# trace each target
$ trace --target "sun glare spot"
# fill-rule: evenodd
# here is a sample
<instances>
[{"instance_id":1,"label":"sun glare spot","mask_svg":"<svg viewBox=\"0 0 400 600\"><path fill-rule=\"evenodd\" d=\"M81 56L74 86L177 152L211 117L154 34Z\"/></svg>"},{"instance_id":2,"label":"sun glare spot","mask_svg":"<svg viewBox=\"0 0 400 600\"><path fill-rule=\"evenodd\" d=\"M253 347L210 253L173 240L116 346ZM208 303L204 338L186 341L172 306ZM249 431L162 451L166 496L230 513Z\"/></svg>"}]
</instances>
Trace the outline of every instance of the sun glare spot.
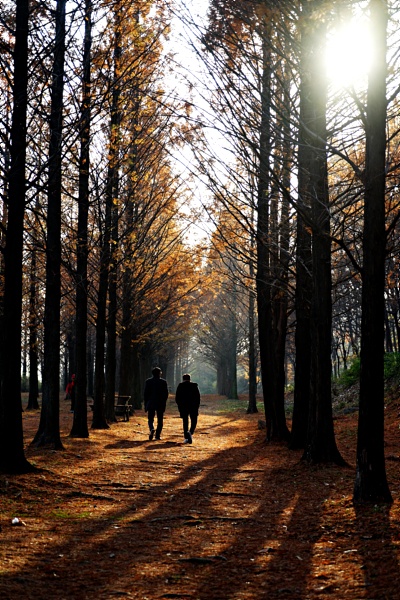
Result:
<instances>
[{"instance_id":1,"label":"sun glare spot","mask_svg":"<svg viewBox=\"0 0 400 600\"><path fill-rule=\"evenodd\" d=\"M328 40L326 55L326 65L328 77L332 84L338 87L344 87L356 85L366 79L372 56L372 46L369 34L367 23L353 20L332 32Z\"/></svg>"}]
</instances>

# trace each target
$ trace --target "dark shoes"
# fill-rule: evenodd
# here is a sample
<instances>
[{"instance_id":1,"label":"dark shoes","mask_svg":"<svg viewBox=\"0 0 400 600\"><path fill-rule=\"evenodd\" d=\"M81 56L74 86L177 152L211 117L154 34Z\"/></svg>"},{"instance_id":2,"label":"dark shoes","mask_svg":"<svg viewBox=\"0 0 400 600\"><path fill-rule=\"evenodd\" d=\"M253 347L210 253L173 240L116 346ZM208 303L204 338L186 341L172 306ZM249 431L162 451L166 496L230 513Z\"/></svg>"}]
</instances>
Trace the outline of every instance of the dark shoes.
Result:
<instances>
[{"instance_id":1,"label":"dark shoes","mask_svg":"<svg viewBox=\"0 0 400 600\"><path fill-rule=\"evenodd\" d=\"M153 438L155 434L155 430L153 428L150 432L149 437L150 442Z\"/></svg>"},{"instance_id":2,"label":"dark shoes","mask_svg":"<svg viewBox=\"0 0 400 600\"><path fill-rule=\"evenodd\" d=\"M156 435L155 439L157 440L161 440L161 439L160 435Z\"/></svg>"},{"instance_id":3,"label":"dark shoes","mask_svg":"<svg viewBox=\"0 0 400 600\"><path fill-rule=\"evenodd\" d=\"M186 443L192 444L192 434L189 432L187 432L185 442Z\"/></svg>"}]
</instances>

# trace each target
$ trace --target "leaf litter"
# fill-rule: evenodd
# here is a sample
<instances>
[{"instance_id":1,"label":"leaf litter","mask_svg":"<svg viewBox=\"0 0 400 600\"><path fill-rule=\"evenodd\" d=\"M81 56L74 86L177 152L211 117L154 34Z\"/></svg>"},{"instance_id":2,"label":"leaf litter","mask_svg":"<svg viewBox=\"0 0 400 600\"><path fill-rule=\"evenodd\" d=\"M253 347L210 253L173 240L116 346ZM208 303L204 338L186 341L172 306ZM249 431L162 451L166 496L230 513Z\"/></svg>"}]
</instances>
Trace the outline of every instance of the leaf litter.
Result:
<instances>
[{"instance_id":1,"label":"leaf litter","mask_svg":"<svg viewBox=\"0 0 400 600\"><path fill-rule=\"evenodd\" d=\"M246 415L246 399L241 410L229 410L229 403L216 396L205 397L192 445L182 444L181 422L173 401L169 401L161 441L148 441L146 415L138 410L129 421L112 424L109 430L90 430L89 440L68 437L73 420L66 402L61 401L61 428L64 451L37 450L29 445L38 427L39 412L23 412L26 457L39 469L33 474L0 477L0 598L5 600L76 599L101 600L120 597L139 599L188 598L194 600L232 600L247 599L290 600L334 598L354 600L391 600L398 597L400 537L399 482L398 464L400 455L398 401L392 399L386 408L386 464L388 479L394 502L392 506L371 506L355 510L352 501L357 420L356 412L336 415L335 428L338 446L350 468L327 465L310 467L301 462L301 451L291 451L283 444L265 442L265 431L258 429L260 414Z\"/></svg>"}]
</instances>

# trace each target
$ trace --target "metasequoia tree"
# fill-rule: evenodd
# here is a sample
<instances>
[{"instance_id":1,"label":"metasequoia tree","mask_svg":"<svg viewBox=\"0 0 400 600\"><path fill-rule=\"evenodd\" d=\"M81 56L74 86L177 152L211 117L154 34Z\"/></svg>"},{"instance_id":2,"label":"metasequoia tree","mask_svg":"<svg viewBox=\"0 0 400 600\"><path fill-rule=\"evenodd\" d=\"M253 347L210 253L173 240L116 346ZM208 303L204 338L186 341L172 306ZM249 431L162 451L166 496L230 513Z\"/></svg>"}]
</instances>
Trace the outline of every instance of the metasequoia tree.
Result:
<instances>
[{"instance_id":1,"label":"metasequoia tree","mask_svg":"<svg viewBox=\"0 0 400 600\"><path fill-rule=\"evenodd\" d=\"M149 238L158 239L163 248L163 237L175 215L173 208L178 182L171 172L166 151L167 144L172 145L171 131L173 127L171 116L172 110L160 87L161 72L166 66L162 59L162 38L168 30L163 7L158 7L156 12L149 11L150 5L142 4L130 8L129 28L123 27L124 62L125 68L123 73L125 106L121 125L124 131L124 160L121 165L123 181L120 190L120 245L118 255L122 276L121 321L120 331L121 341L119 381L119 394L132 395L134 406L140 402L142 384L140 376L137 338L142 329L135 316L135 298L140 297L144 290L142 286L144 268L154 269L150 261L153 240L149 245ZM149 25L145 30L141 25L141 19Z\"/></svg>"},{"instance_id":2,"label":"metasequoia tree","mask_svg":"<svg viewBox=\"0 0 400 600\"><path fill-rule=\"evenodd\" d=\"M241 245L238 241L241 228L228 211L220 208L216 225L216 229L211 238L212 246L209 252L206 268L206 276L203 305L199 315L199 325L197 331L196 338L199 342L199 353L204 356L209 365L216 370L217 380L217 393L232 399L238 398L237 381L237 372L238 358L246 344L245 340L248 336L248 320L247 291L245 285L248 281L249 275Z\"/></svg>"},{"instance_id":3,"label":"metasequoia tree","mask_svg":"<svg viewBox=\"0 0 400 600\"><path fill-rule=\"evenodd\" d=\"M75 409L72 429L70 435L74 437L88 437L87 416L87 322L88 300L88 229L89 195L90 143L91 99L91 56L92 34L92 0L85 0L84 21L85 25L83 59L82 97L80 131L79 187L78 210L77 253L76 280L76 354Z\"/></svg>"},{"instance_id":4,"label":"metasequoia tree","mask_svg":"<svg viewBox=\"0 0 400 600\"><path fill-rule=\"evenodd\" d=\"M59 427L59 378L60 356L60 313L61 291L61 224L62 152L63 104L65 47L65 24L66 0L58 0L56 7L55 37L50 122L50 135L48 169L48 189L46 253L46 294L44 320L44 361L42 407L40 421L38 430L33 441L37 446L49 445L57 449L62 449Z\"/></svg>"},{"instance_id":5,"label":"metasequoia tree","mask_svg":"<svg viewBox=\"0 0 400 600\"><path fill-rule=\"evenodd\" d=\"M298 148L298 188L296 238L296 278L295 295L296 327L295 332L296 358L294 380L294 400L292 426L290 444L291 449L304 448L306 444L309 411L311 368L311 322L312 272L310 215L311 199L310 173L311 153L312 147L309 132L309 126L313 113L310 90L312 84L309 65L312 39L309 33L309 20L305 13L301 18L299 29L301 44L299 105Z\"/></svg>"},{"instance_id":6,"label":"metasequoia tree","mask_svg":"<svg viewBox=\"0 0 400 600\"><path fill-rule=\"evenodd\" d=\"M271 31L271 25L265 24L265 29L262 35L261 115L260 124L259 163L258 197L257 206L257 271L256 275L257 289L258 322L260 353L260 357L265 414L267 425L267 437L268 441L276 432L273 428L274 423L273 400L276 395L276 356L273 349L271 289L269 268L270 258L269 242L270 224L270 206L269 201L271 145L271 111L272 89L272 51L266 40Z\"/></svg>"},{"instance_id":7,"label":"metasequoia tree","mask_svg":"<svg viewBox=\"0 0 400 600\"><path fill-rule=\"evenodd\" d=\"M4 290L2 324L3 330L1 341L1 351L0 430L0 467L2 471L14 473L29 472L33 468L25 458L22 425L21 386L21 342L23 231L26 192L25 187L26 150L27 125L28 43L29 5L28 0L16 0L13 87L13 106L11 128L11 143L8 200L8 214L4 253Z\"/></svg>"},{"instance_id":8,"label":"metasequoia tree","mask_svg":"<svg viewBox=\"0 0 400 600\"><path fill-rule=\"evenodd\" d=\"M290 251L291 222L290 211L290 182L293 163L292 156L290 121L290 73L288 65L277 65L278 81L283 83L277 86L275 93L277 108L277 131L274 156L274 164L272 173L273 179L271 193L271 222L272 230L271 241L273 250L271 254L271 272L274 283L272 290L272 307L274 338L274 344L276 356L276 370L277 386L275 406L276 418L280 425L280 431L286 435L286 425L284 411L284 399L286 380L285 368L286 364L286 339L289 309L289 273L291 260Z\"/></svg>"},{"instance_id":9,"label":"metasequoia tree","mask_svg":"<svg viewBox=\"0 0 400 600\"><path fill-rule=\"evenodd\" d=\"M262 43L262 73L260 151L260 172L258 190L257 253L257 288L260 354L265 410L267 422L267 437L288 440L289 436L284 410L285 364L285 349L288 303L287 287L289 260L289 215L287 194L290 194L290 144L288 132L289 116L286 112L290 104L288 86L289 82L279 60L273 67L274 55L272 51L272 31L265 21L261 29ZM260 18L277 20L278 16L268 11ZM275 112L275 130L271 129L271 123L274 119L273 108ZM272 94L276 97L273 103Z\"/></svg>"},{"instance_id":10,"label":"metasequoia tree","mask_svg":"<svg viewBox=\"0 0 400 600\"><path fill-rule=\"evenodd\" d=\"M204 174L211 188L216 188L219 198L246 230L252 229L250 215L253 208L249 200L255 198L257 261L256 281L257 289L258 329L264 404L268 425L267 436L277 439L288 439L289 433L286 423L284 407L285 355L286 326L288 306L289 231L288 207L290 180L290 158L291 154L289 130L289 70L281 59L290 36L285 31L286 14L284 2L282 14L274 5L267 2L241 3L216 0L211 5L208 31L204 37L204 45L210 56L204 54L204 64L216 87L215 100L212 104L217 116L217 127L230 142L237 163L241 165L239 173L248 172L248 177L237 175L237 169L224 166L227 177L233 181L247 203L232 201L231 190L222 181L213 165L215 157L204 166Z\"/></svg>"},{"instance_id":11,"label":"metasequoia tree","mask_svg":"<svg viewBox=\"0 0 400 600\"><path fill-rule=\"evenodd\" d=\"M172 362L172 350L177 341L187 336L196 313L196 293L199 277L197 273L200 261L197 251L192 248L187 248L182 239L182 235L172 219L169 210L173 208L173 204L169 203L169 207L162 204L155 204L152 210L147 215L153 214L152 223L147 235L141 241L129 258L131 271L134 275L124 288L130 295L133 308L129 322L122 322L128 331L126 357L121 356L121 388L133 396L135 402L140 406L144 380L150 371L153 362L160 363L165 377ZM133 373L129 374L125 372L129 365ZM125 360L131 356L131 363Z\"/></svg>"},{"instance_id":12,"label":"metasequoia tree","mask_svg":"<svg viewBox=\"0 0 400 600\"><path fill-rule=\"evenodd\" d=\"M199 351L209 364L216 372L216 392L229 398L237 398L237 381L236 377L237 363L237 349L238 343L236 329L236 315L233 311L235 299L227 292L220 291L214 299L209 295L205 295L206 307L202 311L199 325L196 335L199 345Z\"/></svg>"},{"instance_id":13,"label":"metasequoia tree","mask_svg":"<svg viewBox=\"0 0 400 600\"><path fill-rule=\"evenodd\" d=\"M105 387L105 354L106 332L107 298L110 274L111 256L111 238L114 195L117 189L116 184L118 177L119 162L121 109L120 105L121 91L120 82L121 70L121 12L122 4L117 2L114 8L113 47L113 79L111 85L111 96L110 111L108 163L105 190L105 215L101 239L100 270L97 302L95 368L94 393L92 428L99 429L105 429L109 427L106 420L104 399Z\"/></svg>"},{"instance_id":14,"label":"metasequoia tree","mask_svg":"<svg viewBox=\"0 0 400 600\"><path fill-rule=\"evenodd\" d=\"M363 251L362 296L361 351L360 399L357 445L357 460L354 496L354 503L373 502L392 502L386 476L384 454L384 375L383 352L385 265L386 236L385 231L385 164L386 142L386 82L387 70L386 55L387 47L386 36L388 15L386 2L381 0L371 0L369 5L374 43L374 58L368 79L366 138Z\"/></svg>"},{"instance_id":15,"label":"metasequoia tree","mask_svg":"<svg viewBox=\"0 0 400 600\"><path fill-rule=\"evenodd\" d=\"M249 282L248 325L249 332L248 341L249 345L248 354L248 366L249 388L249 394L247 412L249 414L258 413L257 402L257 365L256 342L256 314L255 310L256 298L253 287L255 278L254 275L254 262L252 256L249 257ZM252 255L255 242L254 241L254 234L251 232L250 249L250 255Z\"/></svg>"},{"instance_id":16,"label":"metasequoia tree","mask_svg":"<svg viewBox=\"0 0 400 600\"><path fill-rule=\"evenodd\" d=\"M333 426L331 394L331 326L332 312L331 289L331 250L329 196L327 165L327 137L326 124L327 78L320 56L324 53L326 33L326 22L322 18L325 8L325 3L317 0L303 4L304 16L308 23L307 35L310 39L308 66L303 65L306 71L303 76L309 78L308 94L311 116L308 125L311 137L310 142L311 146L308 183L311 207L312 257L311 342L311 380L309 418L306 447L304 458L311 462L334 462L342 464L342 459L336 445Z\"/></svg>"},{"instance_id":17,"label":"metasequoia tree","mask_svg":"<svg viewBox=\"0 0 400 600\"><path fill-rule=\"evenodd\" d=\"M29 322L28 326L29 330L29 393L27 409L39 409L38 399L39 393L38 368L38 346L39 342L38 337L38 277L37 252L35 234L35 228L33 228L33 235L31 253L31 258L29 276L30 281L29 290L29 309L28 313Z\"/></svg>"}]
</instances>

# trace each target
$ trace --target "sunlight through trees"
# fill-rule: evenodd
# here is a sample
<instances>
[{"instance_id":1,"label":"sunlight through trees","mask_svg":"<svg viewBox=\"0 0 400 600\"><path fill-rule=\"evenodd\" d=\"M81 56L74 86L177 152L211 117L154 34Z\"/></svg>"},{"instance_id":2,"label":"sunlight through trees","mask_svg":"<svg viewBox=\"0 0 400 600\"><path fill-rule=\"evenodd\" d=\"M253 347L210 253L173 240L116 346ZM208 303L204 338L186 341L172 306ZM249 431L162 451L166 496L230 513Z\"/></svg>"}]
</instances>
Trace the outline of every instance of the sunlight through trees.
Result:
<instances>
[{"instance_id":1,"label":"sunlight through trees","mask_svg":"<svg viewBox=\"0 0 400 600\"><path fill-rule=\"evenodd\" d=\"M21 0L4 2L0 10L1 59L0 76L2 226L1 231L1 318L0 465L5 472L31 469L25 458L21 414L21 391L29 393L28 409L40 409L40 424L33 444L62 450L59 427L59 398L73 374L76 382L71 437L89 437L89 429L109 429L115 421L114 406L117 395L131 396L135 409L141 409L143 383L154 365L159 364L172 390L189 369L202 386L233 399L245 393L248 413L257 411L257 394L263 401L267 441L303 450L303 460L308 463L344 463L336 442L333 417L335 381L356 359L361 363L359 429L355 501L392 501L385 477L384 442L384 355L400 352L398 151L399 145L399 68L398 39L400 4L396 1L327 2L323 0L212 0L203 3L155 0L60 0L47 4ZM293 411L288 420L287 390L293 391Z\"/></svg>"}]
</instances>

